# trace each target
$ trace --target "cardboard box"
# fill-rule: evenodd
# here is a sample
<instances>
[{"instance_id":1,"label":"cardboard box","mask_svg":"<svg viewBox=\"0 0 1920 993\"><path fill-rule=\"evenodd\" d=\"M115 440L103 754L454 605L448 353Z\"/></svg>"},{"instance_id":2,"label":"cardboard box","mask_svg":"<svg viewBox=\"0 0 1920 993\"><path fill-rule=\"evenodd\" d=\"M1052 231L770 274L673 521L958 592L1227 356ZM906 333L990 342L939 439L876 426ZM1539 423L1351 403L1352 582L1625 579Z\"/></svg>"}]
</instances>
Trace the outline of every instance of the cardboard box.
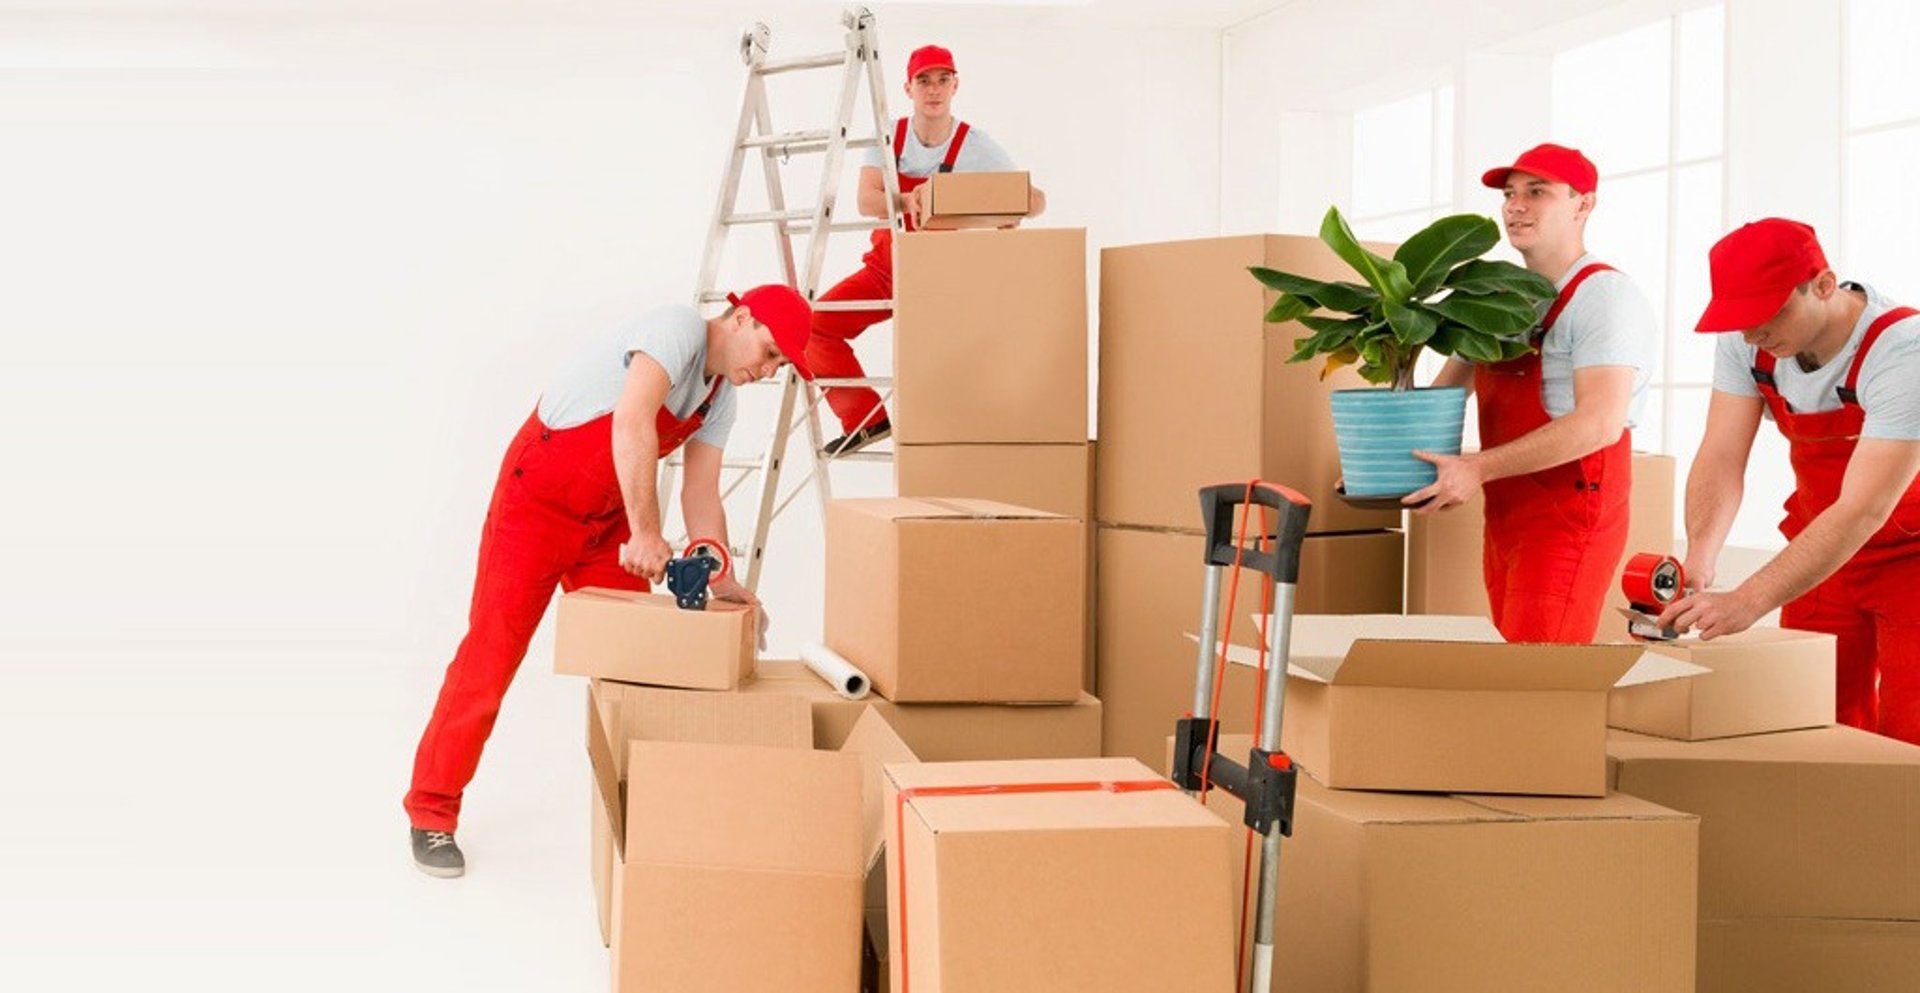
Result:
<instances>
[{"instance_id":1,"label":"cardboard box","mask_svg":"<svg viewBox=\"0 0 1920 993\"><path fill-rule=\"evenodd\" d=\"M805 701L812 708L813 746L820 749L838 749L846 741L859 717L870 710L879 713L923 761L944 762L957 761L1097 757L1101 754L1102 705L1098 699L1084 692L1072 704L899 704L871 695L860 701L842 699L800 662L763 660L755 679L741 688L742 695L788 695Z\"/></svg>"},{"instance_id":2,"label":"cardboard box","mask_svg":"<svg viewBox=\"0 0 1920 993\"><path fill-rule=\"evenodd\" d=\"M1443 514L1408 514L1407 613L1490 616L1482 564L1484 500L1479 496ZM1670 456L1635 451L1632 456L1632 485L1629 532L1625 555L1610 584L1596 637L1597 641L1626 642L1626 623L1615 610L1627 605L1618 580L1626 559L1640 552L1671 554L1674 546L1675 460Z\"/></svg>"},{"instance_id":3,"label":"cardboard box","mask_svg":"<svg viewBox=\"0 0 1920 993\"><path fill-rule=\"evenodd\" d=\"M1774 918L1849 918L1920 921L1920 747L1843 726L1684 743L1615 730L1606 744L1617 790L1701 816L1700 912L1703 919Z\"/></svg>"},{"instance_id":4,"label":"cardboard box","mask_svg":"<svg viewBox=\"0 0 1920 993\"><path fill-rule=\"evenodd\" d=\"M874 690L894 702L1072 702L1080 697L1085 650L1085 522L988 500L839 499L828 506L824 642L870 676Z\"/></svg>"},{"instance_id":5,"label":"cardboard box","mask_svg":"<svg viewBox=\"0 0 1920 993\"><path fill-rule=\"evenodd\" d=\"M629 746L629 808L613 911L613 969L615 993L642 991L810 991L842 993L858 985L862 887L861 772L855 756L809 750L639 741ZM742 954L742 940L751 941L751 954Z\"/></svg>"},{"instance_id":6,"label":"cardboard box","mask_svg":"<svg viewBox=\"0 0 1920 993\"><path fill-rule=\"evenodd\" d=\"M1109 755L1127 755L1154 766L1159 764L1163 739L1172 732L1175 720L1192 710L1198 649L1185 635L1198 629L1206 567L1203 560L1204 537L1197 533L1100 527L1097 552L1098 690L1104 713L1103 750ZM1315 613L1395 613L1400 605L1402 536L1398 531L1367 534L1313 536L1305 540L1295 609ZM1255 699L1255 674L1244 667L1228 665L1219 714L1230 730L1250 729ZM1259 633L1248 616L1260 610L1261 575L1243 570L1233 643L1255 647Z\"/></svg>"},{"instance_id":7,"label":"cardboard box","mask_svg":"<svg viewBox=\"0 0 1920 993\"><path fill-rule=\"evenodd\" d=\"M1699 993L1909 993L1920 988L1920 922L1813 919L1755 919L1751 920L1701 920L1699 927Z\"/></svg>"},{"instance_id":8,"label":"cardboard box","mask_svg":"<svg viewBox=\"0 0 1920 993\"><path fill-rule=\"evenodd\" d=\"M1294 835L1282 843L1273 991L1329 993L1536 991L1578 990L1689 993L1695 976L1695 887L1699 820L1620 793L1594 799L1378 793L1330 789L1302 775L1296 799ZM1242 805L1223 791L1214 791L1208 805L1235 825L1241 823ZM1221 748L1243 755L1251 740L1243 735L1223 738ZM1241 897L1237 877L1230 899Z\"/></svg>"},{"instance_id":9,"label":"cardboard box","mask_svg":"<svg viewBox=\"0 0 1920 993\"><path fill-rule=\"evenodd\" d=\"M1614 690L1609 701L1609 726L1670 738L1696 740L1831 725L1835 718L1835 638L1829 634L1774 628L1757 628L1705 642L1695 638L1646 645L1650 650L1701 666L1710 671L1691 679L1665 681Z\"/></svg>"},{"instance_id":10,"label":"cardboard box","mask_svg":"<svg viewBox=\"0 0 1920 993\"><path fill-rule=\"evenodd\" d=\"M681 610L669 595L588 587L562 595L556 621L555 672L671 687L717 690L732 689L752 674L756 654L757 610L715 599L703 611Z\"/></svg>"},{"instance_id":11,"label":"cardboard box","mask_svg":"<svg viewBox=\"0 0 1920 993\"><path fill-rule=\"evenodd\" d=\"M1238 881L1237 834L1219 818L1171 787L1136 792L1097 788L1072 792L939 795L939 789L1032 784L1166 782L1130 758L1069 761L888 766L887 832L899 844L889 865L892 988L944 993L1052 993L1059 990L1231 990L1233 977L1230 887Z\"/></svg>"},{"instance_id":12,"label":"cardboard box","mask_svg":"<svg viewBox=\"0 0 1920 993\"><path fill-rule=\"evenodd\" d=\"M903 497L985 499L1090 521L1092 512L1090 445L1084 443L1056 445L987 445L983 444L901 445L895 449L895 471L898 494Z\"/></svg>"},{"instance_id":13,"label":"cardboard box","mask_svg":"<svg viewBox=\"0 0 1920 993\"><path fill-rule=\"evenodd\" d=\"M893 438L896 444L995 443L1080 444L1088 438L1088 340L1085 233L1083 229L1022 229L984 231L907 233L897 237L894 301L896 395L892 407Z\"/></svg>"},{"instance_id":14,"label":"cardboard box","mask_svg":"<svg viewBox=\"0 0 1920 993\"><path fill-rule=\"evenodd\" d=\"M923 214L917 223L924 230L950 230L962 228L999 227L1014 224L1029 214L1031 203L1030 175L1024 171L1003 172L967 172L935 173L929 179L923 202Z\"/></svg>"},{"instance_id":15,"label":"cardboard box","mask_svg":"<svg viewBox=\"0 0 1920 993\"><path fill-rule=\"evenodd\" d=\"M1282 482L1313 500L1309 529L1315 533L1399 528L1401 512L1354 509L1335 496L1340 471L1329 402L1332 390L1367 386L1350 367L1321 380L1321 362L1288 363L1297 339L1309 333L1298 324L1267 325L1262 317L1277 297L1248 275L1247 266L1263 265L1322 279L1356 279L1346 265L1315 237L1241 236L1108 248L1101 251L1098 439L1102 445L1095 506L1101 524L1180 529L1199 527L1196 491L1202 485L1257 477Z\"/></svg>"},{"instance_id":16,"label":"cardboard box","mask_svg":"<svg viewBox=\"0 0 1920 993\"><path fill-rule=\"evenodd\" d=\"M1698 671L1683 661L1646 653L1640 645L1505 644L1487 619L1438 616L1340 616L1300 614L1293 618L1282 744L1295 760L1329 787L1359 789L1602 797L1607 792L1606 717L1608 692L1615 684L1677 678ZM1252 651L1235 646L1229 660L1251 666Z\"/></svg>"}]
</instances>

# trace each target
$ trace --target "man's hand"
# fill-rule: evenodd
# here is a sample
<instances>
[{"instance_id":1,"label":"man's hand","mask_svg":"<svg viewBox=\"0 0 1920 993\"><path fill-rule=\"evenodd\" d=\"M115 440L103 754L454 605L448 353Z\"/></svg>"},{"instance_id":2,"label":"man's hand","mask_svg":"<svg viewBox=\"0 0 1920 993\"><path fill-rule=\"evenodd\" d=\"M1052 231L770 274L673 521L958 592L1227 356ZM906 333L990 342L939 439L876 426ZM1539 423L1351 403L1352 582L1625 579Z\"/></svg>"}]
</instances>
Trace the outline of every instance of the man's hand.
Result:
<instances>
[{"instance_id":1,"label":"man's hand","mask_svg":"<svg viewBox=\"0 0 1920 993\"><path fill-rule=\"evenodd\" d=\"M711 582L709 586L709 592L713 597L750 606L759 606L761 602L732 575L728 574Z\"/></svg>"},{"instance_id":2,"label":"man's hand","mask_svg":"<svg viewBox=\"0 0 1920 993\"><path fill-rule=\"evenodd\" d=\"M1703 640L1739 633L1751 627L1768 608L1740 590L1727 592L1690 594L1668 605L1658 618L1659 627L1674 629L1682 634L1695 629Z\"/></svg>"},{"instance_id":3,"label":"man's hand","mask_svg":"<svg viewBox=\"0 0 1920 993\"><path fill-rule=\"evenodd\" d=\"M1401 502L1417 513L1428 513L1448 509L1463 503L1479 493L1485 481L1477 458L1473 456L1456 456L1414 451L1413 456L1436 466L1437 477L1434 483L1403 498Z\"/></svg>"},{"instance_id":4,"label":"man's hand","mask_svg":"<svg viewBox=\"0 0 1920 993\"><path fill-rule=\"evenodd\" d=\"M1691 590L1704 591L1711 587L1715 578L1716 564L1713 559L1703 556L1696 560L1691 553L1682 566L1687 589Z\"/></svg>"},{"instance_id":5,"label":"man's hand","mask_svg":"<svg viewBox=\"0 0 1920 993\"><path fill-rule=\"evenodd\" d=\"M645 578L656 585L664 581L666 563L673 557L673 551L659 532L636 534L619 548L619 560L621 567L633 575Z\"/></svg>"},{"instance_id":6,"label":"man's hand","mask_svg":"<svg viewBox=\"0 0 1920 993\"><path fill-rule=\"evenodd\" d=\"M900 210L903 215L911 220L916 227L920 226L925 220L922 213L922 192L926 187L924 183L910 190L902 191L900 199Z\"/></svg>"}]
</instances>

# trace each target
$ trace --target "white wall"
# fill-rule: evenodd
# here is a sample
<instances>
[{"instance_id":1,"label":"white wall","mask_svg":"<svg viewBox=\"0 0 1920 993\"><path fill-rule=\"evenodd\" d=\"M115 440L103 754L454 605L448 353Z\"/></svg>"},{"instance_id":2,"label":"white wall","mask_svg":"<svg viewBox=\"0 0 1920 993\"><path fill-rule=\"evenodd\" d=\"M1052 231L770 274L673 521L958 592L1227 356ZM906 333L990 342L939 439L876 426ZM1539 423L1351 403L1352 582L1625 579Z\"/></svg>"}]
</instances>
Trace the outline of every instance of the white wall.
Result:
<instances>
[{"instance_id":1,"label":"white wall","mask_svg":"<svg viewBox=\"0 0 1920 993\"><path fill-rule=\"evenodd\" d=\"M189 15L122 20L0 16L0 446L11 458L0 500L0 651L196 645L235 653L288 645L404 653L437 667L462 629L480 520L503 447L571 343L647 306L688 298L742 86L736 17L643 15L583 7L543 21L539 11L414 17ZM914 9L881 17L887 74L897 93L906 50L928 39L952 46L962 67L961 115L991 130L1050 192L1049 225L1088 226L1092 245L1212 234L1218 217L1219 31L1209 28L1106 24L1070 17ZM783 522L766 582L780 649L818 634L818 518L801 506ZM835 7L786 7L772 23L776 56L838 47ZM806 93L775 107L787 127L827 108ZM736 254L738 279L771 279L770 258ZM842 246L827 278L849 271L856 250Z\"/></svg>"}]
</instances>

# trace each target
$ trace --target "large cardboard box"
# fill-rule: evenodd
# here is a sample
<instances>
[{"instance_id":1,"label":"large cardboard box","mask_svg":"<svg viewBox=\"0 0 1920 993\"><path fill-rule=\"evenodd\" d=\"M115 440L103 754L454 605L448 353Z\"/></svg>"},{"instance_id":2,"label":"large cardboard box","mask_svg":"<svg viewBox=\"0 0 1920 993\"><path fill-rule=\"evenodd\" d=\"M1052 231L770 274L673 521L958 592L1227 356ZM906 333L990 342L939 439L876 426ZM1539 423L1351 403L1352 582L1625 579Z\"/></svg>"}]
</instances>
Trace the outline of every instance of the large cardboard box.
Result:
<instances>
[{"instance_id":1,"label":"large cardboard box","mask_svg":"<svg viewBox=\"0 0 1920 993\"><path fill-rule=\"evenodd\" d=\"M1203 560L1204 539L1199 533L1100 527L1097 552L1098 690L1104 712L1104 752L1129 756L1154 766L1159 764L1163 740L1173 729L1175 720L1192 710L1198 649L1185 633L1198 631L1206 566ZM1319 613L1397 613L1401 600L1402 535L1398 532L1311 536L1304 542L1295 609ZM1229 664L1222 689L1220 715L1230 729L1249 729L1255 700L1255 674L1244 667ZM1261 575L1249 569L1241 573L1238 613L1233 628L1234 644L1257 645L1257 629L1249 617L1260 610Z\"/></svg>"},{"instance_id":2,"label":"large cardboard box","mask_svg":"<svg viewBox=\"0 0 1920 993\"><path fill-rule=\"evenodd\" d=\"M555 672L662 686L717 690L732 689L752 674L756 653L757 611L753 608L718 600L711 600L707 610L681 610L669 595L588 587L562 595L556 621Z\"/></svg>"},{"instance_id":3,"label":"large cardboard box","mask_svg":"<svg viewBox=\"0 0 1920 993\"><path fill-rule=\"evenodd\" d=\"M813 746L822 749L838 749L845 743L859 717L870 710L878 713L923 761L944 762L954 761L1097 757L1101 754L1102 705L1098 699L1084 692L1072 704L898 704L873 695L855 702L836 695L825 683L799 662L762 660L755 679L741 688L740 694L792 696L803 700L812 708Z\"/></svg>"},{"instance_id":4,"label":"large cardboard box","mask_svg":"<svg viewBox=\"0 0 1920 993\"><path fill-rule=\"evenodd\" d=\"M1701 920L1699 927L1698 993L1912 993L1920 988L1920 922L1816 919L1751 919L1747 920Z\"/></svg>"},{"instance_id":5,"label":"large cardboard box","mask_svg":"<svg viewBox=\"0 0 1920 993\"><path fill-rule=\"evenodd\" d=\"M1229 991L1232 987L1234 946L1229 891L1237 877L1236 834L1226 823L1130 758L1002 763L925 764L888 767L887 832L896 844L888 875L892 987L935 993L1052 993L1061 990ZM1078 784L1092 788L1054 792L1022 792L1038 784ZM1147 783L1164 788L1130 789L1114 785Z\"/></svg>"},{"instance_id":6,"label":"large cardboard box","mask_svg":"<svg viewBox=\"0 0 1920 993\"><path fill-rule=\"evenodd\" d=\"M1700 911L1703 919L1774 918L1847 918L1920 921L1920 747L1843 726L1695 742L1676 741L1614 730L1606 743L1617 790L1701 816Z\"/></svg>"},{"instance_id":7,"label":"large cardboard box","mask_svg":"<svg viewBox=\"0 0 1920 993\"><path fill-rule=\"evenodd\" d=\"M1263 316L1275 298L1245 270L1259 264L1325 279L1357 279L1326 245L1311 237L1242 236L1107 248L1101 252L1098 436L1101 446L1095 511L1101 524L1181 529L1198 526L1197 489L1203 485L1255 477L1285 483L1313 500L1312 532L1358 531L1399 527L1400 511L1355 510L1334 494L1340 472L1329 403L1332 390L1367 386L1350 367L1321 380L1321 362L1288 363L1296 340L1307 333L1299 324L1265 325Z\"/></svg>"},{"instance_id":8,"label":"large cardboard box","mask_svg":"<svg viewBox=\"0 0 1920 993\"><path fill-rule=\"evenodd\" d=\"M893 438L896 444L991 443L1083 443L1087 438L1088 339L1085 230L1081 229L1020 229L1012 230L907 233L897 237L894 301L896 395L892 407Z\"/></svg>"},{"instance_id":9,"label":"large cardboard box","mask_svg":"<svg viewBox=\"0 0 1920 993\"><path fill-rule=\"evenodd\" d=\"M1484 501L1479 496L1442 514L1408 514L1407 613L1490 616L1482 566ZM1626 624L1615 609L1627 605L1618 581L1626 559L1639 552L1671 554L1674 546L1675 460L1671 456L1639 452L1633 454L1629 534L1622 563L1615 569L1595 641L1627 641Z\"/></svg>"},{"instance_id":10,"label":"large cardboard box","mask_svg":"<svg viewBox=\"0 0 1920 993\"><path fill-rule=\"evenodd\" d=\"M1002 172L958 172L936 173L929 177L919 227L926 230L950 230L964 228L1001 227L1015 224L1029 213L1031 202L1030 174L1022 170Z\"/></svg>"},{"instance_id":11,"label":"large cardboard box","mask_svg":"<svg viewBox=\"0 0 1920 993\"><path fill-rule=\"evenodd\" d=\"M858 985L863 859L860 764L855 756L798 749L638 741L631 744L628 766L629 808L614 899L612 956L615 991L844 993Z\"/></svg>"},{"instance_id":12,"label":"large cardboard box","mask_svg":"<svg viewBox=\"0 0 1920 993\"><path fill-rule=\"evenodd\" d=\"M1676 739L1695 740L1831 725L1835 718L1835 638L1828 634L1776 628L1758 628L1704 642L1696 638L1647 645L1650 649L1709 669L1697 678L1656 682L1614 690L1609 701L1609 726Z\"/></svg>"},{"instance_id":13,"label":"large cardboard box","mask_svg":"<svg viewBox=\"0 0 1920 993\"><path fill-rule=\"evenodd\" d=\"M1482 993L1495 990L1574 990L1691 993L1695 974L1695 883L1699 818L1618 793L1594 799L1382 793L1330 789L1302 775L1296 799L1294 835L1282 844L1274 993ZM1239 801L1216 789L1208 805L1236 825L1244 814ZM1222 737L1222 750L1243 756L1252 739L1244 735Z\"/></svg>"},{"instance_id":14,"label":"large cardboard box","mask_svg":"<svg viewBox=\"0 0 1920 993\"><path fill-rule=\"evenodd\" d=\"M1698 670L1683 661L1651 655L1638 645L1506 644L1486 618L1397 615L1345 616L1304 614L1293 617L1282 743L1286 751L1324 783L1335 788L1598 797L1607 793L1606 719L1608 692L1617 684L1684 677ZM1230 661L1251 666L1254 653L1240 646L1229 650Z\"/></svg>"},{"instance_id":15,"label":"large cardboard box","mask_svg":"<svg viewBox=\"0 0 1920 993\"><path fill-rule=\"evenodd\" d=\"M964 497L989 500L1092 521L1092 481L1090 444L1041 445L957 444L935 445L899 445L894 453L897 494L903 497L934 498Z\"/></svg>"},{"instance_id":16,"label":"large cardboard box","mask_svg":"<svg viewBox=\"0 0 1920 993\"><path fill-rule=\"evenodd\" d=\"M875 691L895 702L1073 702L1081 693L1086 631L1085 522L982 499L839 499L828 506L824 641L869 676Z\"/></svg>"}]
</instances>

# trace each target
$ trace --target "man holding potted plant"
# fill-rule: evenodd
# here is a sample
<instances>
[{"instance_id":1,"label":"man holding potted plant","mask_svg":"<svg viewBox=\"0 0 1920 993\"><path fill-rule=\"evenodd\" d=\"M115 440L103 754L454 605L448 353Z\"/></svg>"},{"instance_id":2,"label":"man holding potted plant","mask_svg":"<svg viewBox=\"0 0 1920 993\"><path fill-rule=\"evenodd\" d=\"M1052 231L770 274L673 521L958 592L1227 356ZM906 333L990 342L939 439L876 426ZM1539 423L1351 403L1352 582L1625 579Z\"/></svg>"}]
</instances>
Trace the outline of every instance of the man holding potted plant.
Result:
<instances>
[{"instance_id":1,"label":"man holding potted plant","mask_svg":"<svg viewBox=\"0 0 1920 993\"><path fill-rule=\"evenodd\" d=\"M1867 285L1839 282L1809 225L1771 217L1743 226L1717 243L1710 252L1712 296L1696 331L1718 334L1712 394L1703 439L1692 464L1687 489L1687 580L1706 588L1742 498L1744 469L1762 416L1770 416L1788 440L1797 485L1779 529L1789 538L1786 549L1732 591L1691 593L1667 607L1659 622L1709 638L1743 631L1771 609L1781 606L1783 626L1833 633L1837 639L1837 705L1839 722L1920 744L1920 547L1920 318L1920 312L1896 305Z\"/></svg>"},{"instance_id":2,"label":"man holding potted plant","mask_svg":"<svg viewBox=\"0 0 1920 993\"><path fill-rule=\"evenodd\" d=\"M1626 544L1630 487L1630 426L1644 400L1658 329L1652 308L1631 280L1587 253L1583 231L1595 205L1597 170L1578 150L1546 143L1523 153L1513 165L1485 172L1482 183L1504 193L1503 220L1509 243L1520 253L1528 270L1552 281L1557 293L1536 328L1538 350L1497 362L1472 362L1457 353L1435 380L1435 386L1465 386L1478 396L1481 451L1464 455L1414 453L1436 467L1436 482L1408 495L1403 502L1424 513L1449 509L1485 491L1483 566L1493 621L1508 641L1583 643L1591 640Z\"/></svg>"}]
</instances>

